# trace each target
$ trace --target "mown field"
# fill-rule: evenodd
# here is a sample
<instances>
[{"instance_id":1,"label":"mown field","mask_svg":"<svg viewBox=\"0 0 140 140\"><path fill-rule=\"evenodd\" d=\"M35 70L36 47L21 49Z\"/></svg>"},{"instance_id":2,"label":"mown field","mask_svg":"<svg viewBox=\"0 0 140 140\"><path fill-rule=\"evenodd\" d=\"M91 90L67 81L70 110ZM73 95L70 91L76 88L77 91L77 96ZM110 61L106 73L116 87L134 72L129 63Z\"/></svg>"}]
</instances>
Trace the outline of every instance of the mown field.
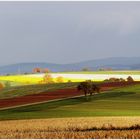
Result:
<instances>
[{"instance_id":1,"label":"mown field","mask_svg":"<svg viewBox=\"0 0 140 140\"><path fill-rule=\"evenodd\" d=\"M28 106L11 109L0 111L0 120L15 119L34 119L39 118L37 119L44 118L53 118L78 117L82 117L103 116L140 116L140 105L139 101L140 97L140 85L137 85L133 86L122 88L99 94L86 98L87 97L80 97L58 101L57 101L35 105Z\"/></svg>"},{"instance_id":2,"label":"mown field","mask_svg":"<svg viewBox=\"0 0 140 140\"><path fill-rule=\"evenodd\" d=\"M78 118L68 118L48 119L41 119L25 120L5 121L0 121L0 138L19 138L49 138L64 138L62 139L69 138L91 138L121 138L140 138L140 130L139 132L140 126L140 117L87 117L85 118L82 117Z\"/></svg>"}]
</instances>

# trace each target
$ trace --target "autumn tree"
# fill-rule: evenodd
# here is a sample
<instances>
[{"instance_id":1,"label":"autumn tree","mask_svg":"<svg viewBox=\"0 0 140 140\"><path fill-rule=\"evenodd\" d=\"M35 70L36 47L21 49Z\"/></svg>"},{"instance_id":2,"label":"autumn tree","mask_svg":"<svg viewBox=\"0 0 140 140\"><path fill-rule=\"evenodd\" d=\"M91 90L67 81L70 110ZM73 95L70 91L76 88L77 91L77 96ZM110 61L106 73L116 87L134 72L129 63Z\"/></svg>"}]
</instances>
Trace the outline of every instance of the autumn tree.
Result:
<instances>
[{"instance_id":1,"label":"autumn tree","mask_svg":"<svg viewBox=\"0 0 140 140\"><path fill-rule=\"evenodd\" d=\"M45 68L41 70L43 71L41 72L45 73L49 73L51 71L47 68Z\"/></svg>"},{"instance_id":2,"label":"autumn tree","mask_svg":"<svg viewBox=\"0 0 140 140\"><path fill-rule=\"evenodd\" d=\"M4 86L1 82L0 84L0 89L3 89L4 87Z\"/></svg>"},{"instance_id":3,"label":"autumn tree","mask_svg":"<svg viewBox=\"0 0 140 140\"><path fill-rule=\"evenodd\" d=\"M52 74L45 74L45 76L43 78L43 82L48 84L53 83L54 83L53 79L51 75Z\"/></svg>"},{"instance_id":4,"label":"autumn tree","mask_svg":"<svg viewBox=\"0 0 140 140\"><path fill-rule=\"evenodd\" d=\"M33 73L40 73L41 72L41 68L34 68L33 71Z\"/></svg>"},{"instance_id":5,"label":"autumn tree","mask_svg":"<svg viewBox=\"0 0 140 140\"><path fill-rule=\"evenodd\" d=\"M56 78L56 82L59 83L63 83L64 81L63 77L61 76L60 76Z\"/></svg>"}]
</instances>

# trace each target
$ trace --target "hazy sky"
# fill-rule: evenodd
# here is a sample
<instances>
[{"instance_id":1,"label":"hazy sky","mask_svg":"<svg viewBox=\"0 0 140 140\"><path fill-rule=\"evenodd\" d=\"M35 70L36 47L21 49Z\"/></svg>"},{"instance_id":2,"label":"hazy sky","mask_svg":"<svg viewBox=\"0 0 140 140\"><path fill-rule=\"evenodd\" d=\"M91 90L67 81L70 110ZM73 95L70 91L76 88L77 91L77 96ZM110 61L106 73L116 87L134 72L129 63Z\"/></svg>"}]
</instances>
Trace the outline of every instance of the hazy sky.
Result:
<instances>
[{"instance_id":1,"label":"hazy sky","mask_svg":"<svg viewBox=\"0 0 140 140\"><path fill-rule=\"evenodd\" d=\"M140 2L0 2L0 65L10 64L14 63L23 62L43 62L64 63L68 63L81 61L86 60L109 57L128 56L140 56Z\"/></svg>"}]
</instances>

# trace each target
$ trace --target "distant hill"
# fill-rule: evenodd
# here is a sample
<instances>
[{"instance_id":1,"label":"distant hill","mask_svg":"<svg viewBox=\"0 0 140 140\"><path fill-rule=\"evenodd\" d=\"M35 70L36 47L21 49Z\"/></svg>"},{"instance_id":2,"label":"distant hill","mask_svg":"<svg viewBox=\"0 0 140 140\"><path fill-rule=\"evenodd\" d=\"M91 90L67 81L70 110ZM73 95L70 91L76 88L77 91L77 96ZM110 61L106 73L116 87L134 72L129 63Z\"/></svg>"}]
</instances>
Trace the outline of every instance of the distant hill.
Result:
<instances>
[{"instance_id":1,"label":"distant hill","mask_svg":"<svg viewBox=\"0 0 140 140\"><path fill-rule=\"evenodd\" d=\"M62 64L44 63L21 63L9 65L4 66L0 66L0 74L17 73L23 73L28 72L26 73L31 73L33 68L38 67L43 68L47 68L51 70L52 72L69 71L78 71L84 68L89 68L91 70L97 70L101 68L111 68L115 70L136 70L140 69L140 57L113 57L111 58L100 59L85 61L76 63L66 64Z\"/></svg>"}]
</instances>

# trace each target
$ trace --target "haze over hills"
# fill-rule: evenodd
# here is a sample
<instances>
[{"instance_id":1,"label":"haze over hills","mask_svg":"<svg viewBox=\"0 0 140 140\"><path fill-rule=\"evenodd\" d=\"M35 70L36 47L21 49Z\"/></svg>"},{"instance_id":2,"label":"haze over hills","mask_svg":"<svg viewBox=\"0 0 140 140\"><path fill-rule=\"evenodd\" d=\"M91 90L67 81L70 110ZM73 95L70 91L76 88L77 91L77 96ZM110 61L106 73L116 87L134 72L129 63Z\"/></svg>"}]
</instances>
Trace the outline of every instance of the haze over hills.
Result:
<instances>
[{"instance_id":1,"label":"haze over hills","mask_svg":"<svg viewBox=\"0 0 140 140\"><path fill-rule=\"evenodd\" d=\"M14 73L12 74L19 73L31 73L33 68L38 67L43 68L47 68L51 70L52 72L69 71L79 71L84 68L89 68L91 70L97 70L101 68L111 68L115 70L136 70L140 69L140 57L111 57L113 58L108 58L92 60L75 63L67 64L62 64L46 63L48 62L44 63L35 62L33 63L21 63L8 65L4 66L0 66L0 74L9 74Z\"/></svg>"}]
</instances>

